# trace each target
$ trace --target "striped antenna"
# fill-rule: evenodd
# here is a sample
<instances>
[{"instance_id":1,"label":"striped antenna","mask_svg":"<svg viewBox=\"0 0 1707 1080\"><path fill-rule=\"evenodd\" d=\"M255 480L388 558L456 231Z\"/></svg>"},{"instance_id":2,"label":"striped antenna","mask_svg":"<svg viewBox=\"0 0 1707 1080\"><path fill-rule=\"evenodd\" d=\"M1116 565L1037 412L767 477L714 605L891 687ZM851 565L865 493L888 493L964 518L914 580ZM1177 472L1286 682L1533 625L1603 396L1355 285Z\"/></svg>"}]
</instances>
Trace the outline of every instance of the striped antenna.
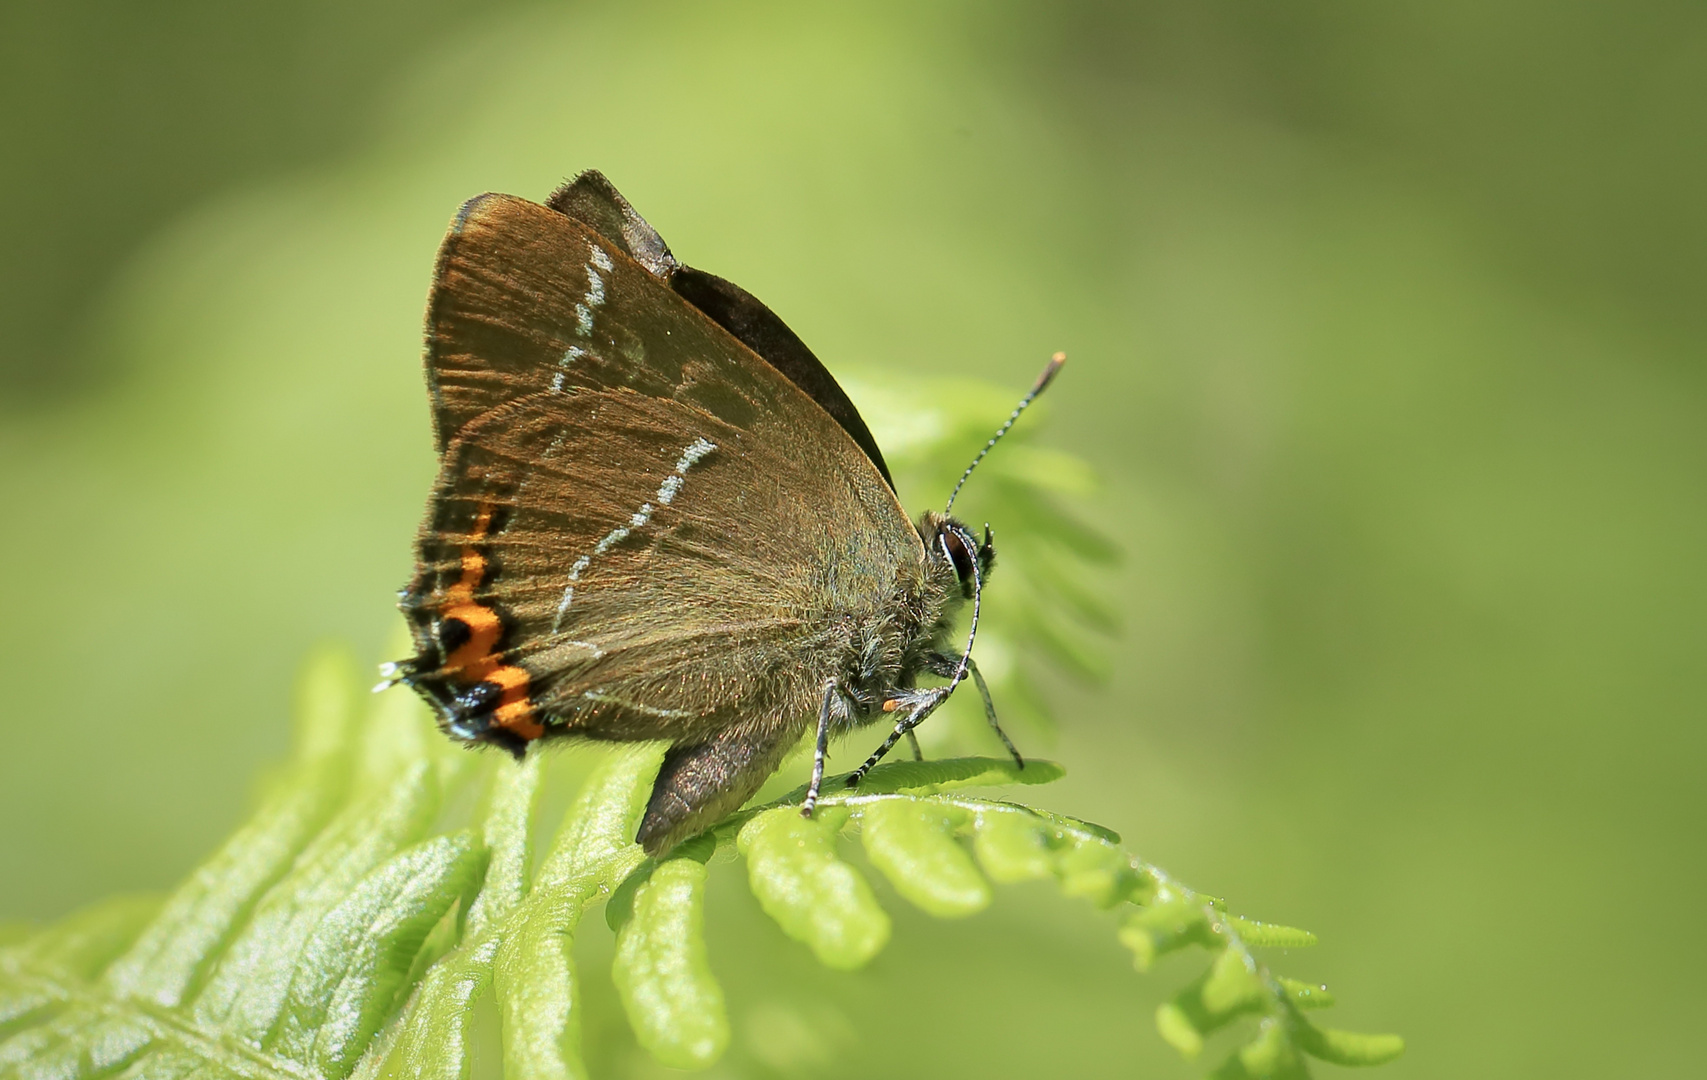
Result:
<instances>
[{"instance_id":1,"label":"striped antenna","mask_svg":"<svg viewBox=\"0 0 1707 1080\"><path fill-rule=\"evenodd\" d=\"M973 471L1000 439L1006 435L1021 415L1046 388L1067 360L1065 352L1055 352L1030 390L1018 404L1007 419L980 451L964 471L951 493L944 510L945 515L950 512L956 498Z\"/></svg>"}]
</instances>

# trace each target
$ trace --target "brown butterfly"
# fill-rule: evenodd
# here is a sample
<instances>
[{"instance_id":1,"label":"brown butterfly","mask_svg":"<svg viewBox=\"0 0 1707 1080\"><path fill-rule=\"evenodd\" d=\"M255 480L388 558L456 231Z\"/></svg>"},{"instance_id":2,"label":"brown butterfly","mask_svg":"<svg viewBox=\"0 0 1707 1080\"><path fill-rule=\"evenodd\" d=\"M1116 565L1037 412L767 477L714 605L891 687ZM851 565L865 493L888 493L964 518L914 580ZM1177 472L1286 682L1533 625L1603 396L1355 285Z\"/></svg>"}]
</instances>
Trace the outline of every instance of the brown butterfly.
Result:
<instances>
[{"instance_id":1,"label":"brown butterfly","mask_svg":"<svg viewBox=\"0 0 1707 1080\"><path fill-rule=\"evenodd\" d=\"M441 467L418 538L416 576L400 598L417 654L386 672L422 694L451 738L521 752L530 741L555 736L670 742L636 840L654 855L709 827L747 801L816 719L816 751L806 814L817 799L829 737L889 717L894 728L851 785L972 675L999 729L971 652L982 586L993 566L994 546L945 513L926 512L914 526L898 502L881 452L852 404L821 363L775 314L734 284L684 265L600 173L586 171L541 205L508 195L484 194L462 206L441 248L428 307L426 363ZM952 648L952 619L968 599L974 607L965 650ZM1065 360L1059 353L995 438L1000 438ZM949 680L934 689L914 686L924 672Z\"/></svg>"}]
</instances>

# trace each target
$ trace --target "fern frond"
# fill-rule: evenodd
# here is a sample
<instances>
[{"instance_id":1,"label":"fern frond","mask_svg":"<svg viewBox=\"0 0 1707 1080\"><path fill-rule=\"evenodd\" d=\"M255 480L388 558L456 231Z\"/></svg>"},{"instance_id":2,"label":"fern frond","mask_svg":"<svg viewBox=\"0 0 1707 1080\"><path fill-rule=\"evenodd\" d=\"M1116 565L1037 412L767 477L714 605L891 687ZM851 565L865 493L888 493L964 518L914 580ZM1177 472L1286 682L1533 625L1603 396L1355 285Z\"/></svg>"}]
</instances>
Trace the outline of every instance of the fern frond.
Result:
<instances>
[{"instance_id":1,"label":"fern frond","mask_svg":"<svg viewBox=\"0 0 1707 1080\"><path fill-rule=\"evenodd\" d=\"M219 1080L369 1080L394 1076L463 1080L473 1072L475 1018L488 1001L501 1029L504 1074L529 1080L585 1078L581 1038L586 993L573 948L590 908L602 901L615 944L610 977L637 1042L661 1064L690 1070L714 1064L732 1044L728 1007L705 936L706 888L715 858L744 859L748 886L775 925L832 969L860 968L888 945L892 924L852 847L905 901L938 918L963 918L996 902L995 885L1041 879L1107 913L1140 972L1169 952L1205 950L1205 970L1156 1012L1159 1034L1189 1058L1219 1031L1245 1020L1252 1030L1213 1075L1224 1077L1303 1077L1308 1058L1348 1065L1378 1064L1400 1053L1400 1040L1317 1028L1304 1014L1333 1004L1325 989L1275 974L1257 950L1313 944L1308 932L1239 917L1126 850L1115 832L1084 821L972 793L981 788L1050 783L1064 773L1055 763L970 758L881 764L853 791L831 778L812 818L801 817L802 789L739 812L661 859L647 859L632 839L663 754L659 745L575 749L594 761L536 869L530 827L550 785L537 745L522 762L464 753L436 733L419 700L403 689L368 698L346 655L332 650L312 657L298 690L296 750L288 767L268 781L255 815L166 898L116 897L39 931L0 926L0 1080L95 1080L107 1077ZM1094 479L1019 439L992 461L985 497L1014 509L1006 615L992 614L990 643L1027 657L1047 652L1066 668L1095 675L1107 662L1084 628L1114 624L1086 579L1115 549L1048 500L1053 491L1080 491ZM1007 397L975 386L910 398L945 403L940 409L878 407L867 412L911 425L889 444L901 469L952 479L959 448L977 449ZM1018 699L1034 692L1023 664L1002 661L997 647L985 667Z\"/></svg>"},{"instance_id":2,"label":"fern frond","mask_svg":"<svg viewBox=\"0 0 1707 1080\"><path fill-rule=\"evenodd\" d=\"M1118 934L1141 971L1163 954L1192 946L1210 951L1207 970L1157 1011L1160 1034L1189 1057L1217 1030L1248 1016L1257 1030L1215 1075L1297 1077L1307 1056L1342 1064L1375 1064L1399 1053L1398 1039L1317 1029L1303 1013L1332 1003L1324 990L1275 975L1254 950L1313 943L1307 932L1241 918L1126 851L1114 832L1079 820L969 793L978 787L1048 783L1063 775L1057 764L972 758L883 764L852 792L832 781L813 819L800 816L801 790L740 813L661 860L648 860L631 840L662 753L649 745L606 753L571 805L532 881L527 825L542 789L541 760L480 762L416 734L428 723L408 696L391 693L358 719L350 664L326 654L309 666L297 758L255 816L168 898L117 898L0 949L0 1077L179 1076L270 1078L468 1077L471 1065L469 1026L477 998L492 994L502 1023L505 1074L529 1077L585 1077L579 1037L580 982L571 948L589 907L608 895L606 919L617 935L612 977L639 1043L664 1065L704 1068L729 1047L731 1025L702 932L708 865L719 848L745 858L749 885L777 926L833 968L861 967L888 943L890 919L843 844L856 831L867 860L908 901L936 917L963 917L992 903L992 884L1052 878L1063 893L1122 913ZM443 812L450 802L478 804L467 821Z\"/></svg>"}]
</instances>

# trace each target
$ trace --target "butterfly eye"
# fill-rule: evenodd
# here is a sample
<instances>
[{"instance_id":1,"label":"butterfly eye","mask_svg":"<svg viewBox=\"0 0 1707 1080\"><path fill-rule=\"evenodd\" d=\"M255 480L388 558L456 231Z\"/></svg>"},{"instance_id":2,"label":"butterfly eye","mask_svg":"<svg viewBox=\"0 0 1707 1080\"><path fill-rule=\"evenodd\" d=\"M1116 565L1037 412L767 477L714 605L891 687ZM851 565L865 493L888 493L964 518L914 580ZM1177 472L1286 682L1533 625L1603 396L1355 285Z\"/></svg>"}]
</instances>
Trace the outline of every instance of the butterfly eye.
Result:
<instances>
[{"instance_id":1,"label":"butterfly eye","mask_svg":"<svg viewBox=\"0 0 1707 1080\"><path fill-rule=\"evenodd\" d=\"M944 550L953 565L960 583L969 588L974 582L974 554L966 541L966 537L960 532L951 529L941 532L940 539Z\"/></svg>"}]
</instances>

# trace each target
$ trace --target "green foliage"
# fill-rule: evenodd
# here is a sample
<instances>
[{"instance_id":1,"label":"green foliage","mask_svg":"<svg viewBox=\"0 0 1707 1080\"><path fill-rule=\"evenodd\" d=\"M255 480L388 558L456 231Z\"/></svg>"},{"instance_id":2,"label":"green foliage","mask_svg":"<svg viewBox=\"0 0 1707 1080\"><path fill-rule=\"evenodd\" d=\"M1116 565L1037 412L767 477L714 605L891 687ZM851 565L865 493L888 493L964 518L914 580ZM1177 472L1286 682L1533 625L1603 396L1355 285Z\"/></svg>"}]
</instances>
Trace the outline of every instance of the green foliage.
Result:
<instances>
[{"instance_id":1,"label":"green foliage","mask_svg":"<svg viewBox=\"0 0 1707 1080\"><path fill-rule=\"evenodd\" d=\"M1064 893L1122 913L1118 934L1143 970L1162 954L1192 946L1210 951L1208 969L1159 1010L1156 1026L1186 1056L1198 1054L1207 1036L1244 1016L1256 1019L1255 1032L1215 1075L1300 1077L1307 1056L1343 1064L1375 1064L1399 1053L1398 1039L1317 1029L1303 1013L1331 1003L1323 990L1276 976L1252 950L1313 942L1307 932L1241 919L1124 850L1113 833L1085 822L967 793L991 785L1048 783L1063 774L1058 765L972 758L884 764L854 791L833 780L813 819L799 815L801 790L738 814L659 861L646 859L631 839L661 754L651 745L606 751L579 790L536 873L530 873L529 823L544 791L538 754L521 764L463 753L438 738L407 691L390 691L362 716L347 662L331 654L314 660L304 679L297 756L248 823L165 900L123 897L97 905L0 949L0 1077L186 1076L229 1077L467 1077L472 1069L470 1028L479 998L491 995L502 1027L507 1076L580 1078L580 976L571 950L588 908L608 896L606 919L617 935L612 977L639 1044L662 1064L689 1069L712 1065L730 1044L730 1023L703 930L708 865L721 850L745 858L750 887L779 928L833 968L859 968L887 944L891 924L843 838L857 831L869 862L909 901L937 917L965 916L992 902L991 883L1053 878Z\"/></svg>"},{"instance_id":2,"label":"green foliage","mask_svg":"<svg viewBox=\"0 0 1707 1080\"><path fill-rule=\"evenodd\" d=\"M777 927L831 969L859 969L889 944L892 922L854 857L855 845L900 897L936 918L968 917L992 904L995 884L1041 880L1110 913L1140 972L1166 954L1190 948L1208 951L1207 969L1156 1012L1159 1033L1189 1059L1219 1030L1246 1019L1253 1029L1214 1074L1225 1077L1302 1077L1307 1057L1348 1065L1378 1064L1401 1052L1399 1039L1318 1029L1303 1014L1333 1004L1325 989L1277 976L1252 950L1313 944L1308 932L1241 918L1129 853L1109 829L968 791L1055 781L1064 771L1052 762L967 757L881 764L854 790L832 776L812 818L801 817L802 788L740 812L656 861L631 840L663 754L656 744L574 750L593 762L535 870L534 820L550 793L538 746L519 765L500 755L469 755L438 736L415 696L397 688L364 705L353 663L330 651L309 662L298 690L297 748L289 768L270 779L254 816L165 900L119 897L36 932L0 926L0 1080L69 1080L107 1076L361 1080L397 1076L459 1080L475 1072L477 1016L496 1015L504 1075L542 1080L588 1076L580 1039L587 1009L574 947L588 909L602 901L615 941L610 976L637 1043L660 1064L686 1070L710 1067L731 1045L731 1021L704 930L709 868L721 858L745 860L749 888ZM1115 550L1051 499L1088 489L1094 479L1071 459L1026 444L1023 427L969 489L965 507L1012 524L1002 538L1001 602L991 604L979 655L1004 700L1037 700L1025 658L1045 656L1069 672L1092 676L1107 666L1091 631L1115 625L1088 582ZM959 470L1012 402L978 384L871 387L852 381L904 485L946 493ZM961 695L961 737L990 738L973 695Z\"/></svg>"}]
</instances>

